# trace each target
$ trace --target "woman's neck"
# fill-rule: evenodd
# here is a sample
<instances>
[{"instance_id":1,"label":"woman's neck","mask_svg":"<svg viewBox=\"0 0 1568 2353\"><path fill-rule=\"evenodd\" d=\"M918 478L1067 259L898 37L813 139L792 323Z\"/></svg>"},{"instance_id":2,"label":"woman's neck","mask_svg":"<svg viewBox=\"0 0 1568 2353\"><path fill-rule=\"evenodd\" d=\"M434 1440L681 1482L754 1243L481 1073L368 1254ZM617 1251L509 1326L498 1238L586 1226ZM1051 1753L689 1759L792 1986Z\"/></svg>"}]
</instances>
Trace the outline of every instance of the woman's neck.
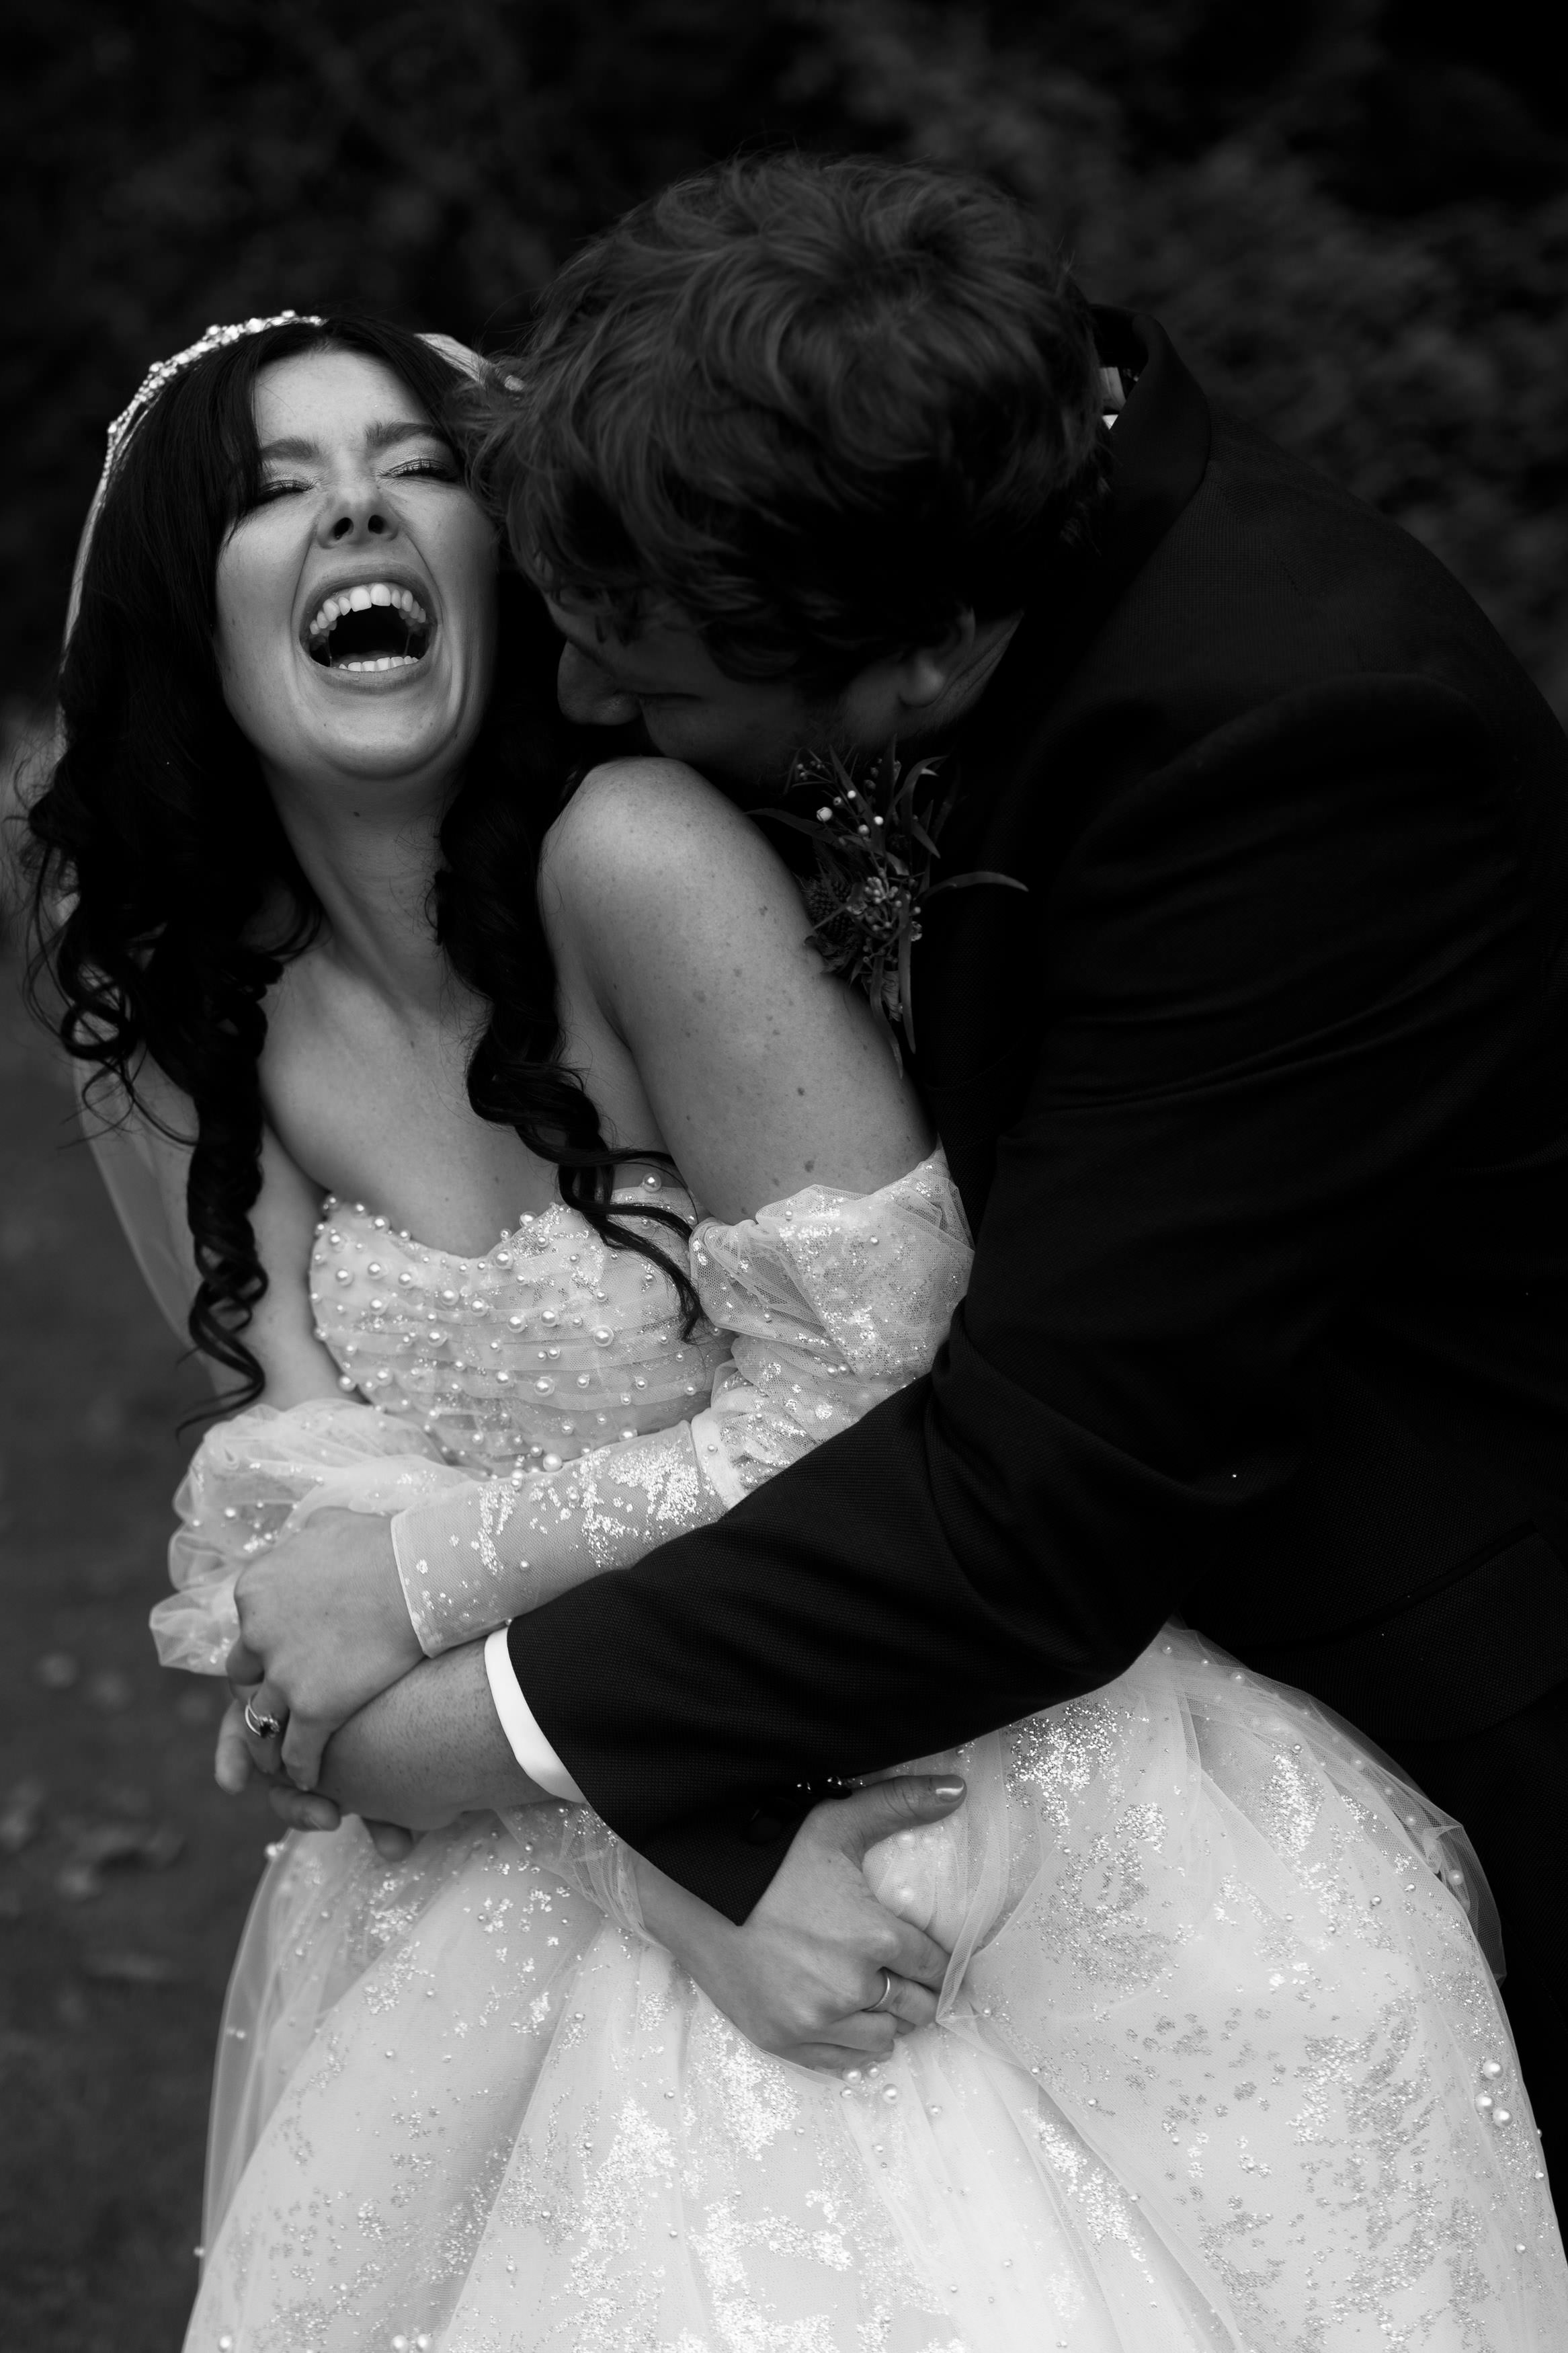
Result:
<instances>
[{"instance_id":1,"label":"woman's neck","mask_svg":"<svg viewBox=\"0 0 1568 2353\"><path fill-rule=\"evenodd\" d=\"M395 1006L434 1011L449 987L450 976L430 920L430 889L438 861L437 836L447 802L426 789L414 799L370 784L362 795L350 790L332 801L297 793L281 778L269 780L280 822L325 919L324 948L333 960Z\"/></svg>"}]
</instances>

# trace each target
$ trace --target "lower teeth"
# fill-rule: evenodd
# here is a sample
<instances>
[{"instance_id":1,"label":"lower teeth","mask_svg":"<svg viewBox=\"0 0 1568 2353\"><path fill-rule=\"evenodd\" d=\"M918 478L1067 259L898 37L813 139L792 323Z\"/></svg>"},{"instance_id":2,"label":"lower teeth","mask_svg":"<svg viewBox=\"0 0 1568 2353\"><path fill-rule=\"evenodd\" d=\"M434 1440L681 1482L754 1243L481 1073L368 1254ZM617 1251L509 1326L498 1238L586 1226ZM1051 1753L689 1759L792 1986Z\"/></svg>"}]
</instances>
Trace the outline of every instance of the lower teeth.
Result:
<instances>
[{"instance_id":1,"label":"lower teeth","mask_svg":"<svg viewBox=\"0 0 1568 2353\"><path fill-rule=\"evenodd\" d=\"M391 670L398 668L416 665L418 657L407 654L367 659L353 659L334 665L338 669L357 673Z\"/></svg>"}]
</instances>

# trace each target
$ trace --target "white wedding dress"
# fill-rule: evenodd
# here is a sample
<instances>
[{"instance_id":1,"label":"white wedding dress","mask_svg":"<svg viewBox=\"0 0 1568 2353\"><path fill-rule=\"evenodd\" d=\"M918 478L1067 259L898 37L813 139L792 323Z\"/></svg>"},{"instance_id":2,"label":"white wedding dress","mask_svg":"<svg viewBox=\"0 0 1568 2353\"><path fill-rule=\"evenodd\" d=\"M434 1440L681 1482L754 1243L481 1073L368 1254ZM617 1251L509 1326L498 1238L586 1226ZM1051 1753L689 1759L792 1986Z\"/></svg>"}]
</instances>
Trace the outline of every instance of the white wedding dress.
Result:
<instances>
[{"instance_id":1,"label":"white wedding dress","mask_svg":"<svg viewBox=\"0 0 1568 2353\"><path fill-rule=\"evenodd\" d=\"M624 1850L587 1808L467 1817L389 1867L356 1824L275 1848L237 1960L217 2063L205 2270L187 2343L201 2353L437 2348L447 2353L1561 2353L1568 2344L1568 2274L1500 2001L1466 1908L1477 1900L1449 1825L1306 1700L1250 1677L1189 1632L1170 1628L1116 1683L956 1751L970 1795L950 1822L899 1836L867 1859L874 1889L953 1950L939 2021L846 2084L761 2055L642 1933ZM691 1268L721 1335L681 1341L670 1286L558 1207L472 1261L424 1248L363 1208L330 1203L311 1274L320 1325L354 1394L278 1414L258 1408L208 1435L183 1493L174 1598L157 1612L164 1656L215 1669L229 1637L237 1563L321 1501L392 1511L516 1463L461 1562L421 1597L426 1648L493 1621L508 1513L603 1565L704 1517L929 1365L968 1274L963 1217L940 1155L868 1200L814 1189L738 1227L700 1226Z\"/></svg>"}]
</instances>

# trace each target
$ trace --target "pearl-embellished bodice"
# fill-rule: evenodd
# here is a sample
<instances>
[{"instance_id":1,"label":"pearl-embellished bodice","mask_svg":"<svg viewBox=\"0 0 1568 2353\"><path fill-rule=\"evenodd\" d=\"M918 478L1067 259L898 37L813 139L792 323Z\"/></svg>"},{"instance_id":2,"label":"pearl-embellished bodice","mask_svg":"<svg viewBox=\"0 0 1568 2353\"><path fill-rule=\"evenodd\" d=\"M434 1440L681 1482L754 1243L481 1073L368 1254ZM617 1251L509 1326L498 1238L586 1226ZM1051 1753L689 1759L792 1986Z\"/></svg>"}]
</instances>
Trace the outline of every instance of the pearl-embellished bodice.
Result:
<instances>
[{"instance_id":1,"label":"pearl-embellished bodice","mask_svg":"<svg viewBox=\"0 0 1568 2353\"><path fill-rule=\"evenodd\" d=\"M523 1219L487 1254L469 1258L424 1245L365 1207L329 1198L312 1251L309 1282L318 1336L342 1367L342 1386L434 1436L447 1460L487 1473L527 1464L548 1468L617 1439L654 1432L689 1416L706 1398L728 1345L706 1323L683 1340L679 1302L668 1277L637 1253L608 1249L580 1214L562 1203ZM689 1196L672 1183L654 1177L614 1196L618 1219L632 1220L651 1198L689 1221L696 1216ZM639 1229L684 1265L685 1248L671 1229L645 1219Z\"/></svg>"},{"instance_id":2,"label":"pearl-embellished bodice","mask_svg":"<svg viewBox=\"0 0 1568 2353\"><path fill-rule=\"evenodd\" d=\"M649 1195L691 1215L689 1196L661 1179L617 1193L618 1222L638 1218L662 1245L679 1247L708 1318L685 1340L675 1283L645 1258L606 1246L584 1219L561 1204L521 1223L479 1258L431 1248L360 1203L329 1199L310 1262L316 1333L341 1368L341 1397L252 1407L206 1433L176 1500L182 1523L168 1552L174 1594L152 1613L162 1662L216 1674L237 1632L233 1586L239 1566L322 1508L387 1513L414 1631L429 1652L473 1639L598 1569L620 1567L710 1519L879 1404L930 1363L969 1277L969 1235L941 1152L870 1197L814 1186L732 1226L704 1218L686 1242L646 1216Z\"/></svg>"},{"instance_id":3,"label":"pearl-embellished bodice","mask_svg":"<svg viewBox=\"0 0 1568 2353\"><path fill-rule=\"evenodd\" d=\"M489 1252L471 1258L424 1245L363 1205L328 1200L309 1267L317 1335L341 1369L342 1397L254 1407L207 1433L177 1498L182 1525L170 1547L174 1594L153 1609L153 1627L163 1662L218 1672L237 1632L233 1584L239 1566L322 1507L388 1514L413 1627L427 1652L475 1638L591 1573L640 1559L651 1547L701 1525L890 1395L928 1364L963 1293L971 1253L961 1205L939 1154L870 1197L813 1187L737 1224L699 1222L682 1253L707 1317L687 1340L672 1280L637 1254L608 1249L581 1215L561 1205L522 1220ZM680 1239L646 1217L651 1193L687 1217L690 1198L663 1179L616 1194L617 1222L643 1219L662 1247Z\"/></svg>"}]
</instances>

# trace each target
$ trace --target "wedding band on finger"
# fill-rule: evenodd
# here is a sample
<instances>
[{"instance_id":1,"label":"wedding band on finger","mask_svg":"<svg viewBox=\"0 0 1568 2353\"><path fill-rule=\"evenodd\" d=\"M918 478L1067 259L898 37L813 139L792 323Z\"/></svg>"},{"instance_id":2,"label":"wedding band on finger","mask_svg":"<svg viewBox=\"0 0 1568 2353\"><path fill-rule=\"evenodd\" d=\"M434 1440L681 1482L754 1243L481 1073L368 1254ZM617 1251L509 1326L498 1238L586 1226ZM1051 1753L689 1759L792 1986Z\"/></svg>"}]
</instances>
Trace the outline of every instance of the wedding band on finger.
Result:
<instances>
[{"instance_id":1,"label":"wedding band on finger","mask_svg":"<svg viewBox=\"0 0 1568 2353\"><path fill-rule=\"evenodd\" d=\"M879 2011L887 2009L893 1992L894 1981L892 1974L884 1967L880 1973L883 1979L882 1990L877 2000L868 2006L869 2011Z\"/></svg>"},{"instance_id":2,"label":"wedding band on finger","mask_svg":"<svg viewBox=\"0 0 1568 2353\"><path fill-rule=\"evenodd\" d=\"M257 1738L266 1740L280 1737L284 1728L283 1721L268 1713L259 1713L256 1710L254 1694L245 1704L243 1718L247 1729Z\"/></svg>"}]
</instances>

